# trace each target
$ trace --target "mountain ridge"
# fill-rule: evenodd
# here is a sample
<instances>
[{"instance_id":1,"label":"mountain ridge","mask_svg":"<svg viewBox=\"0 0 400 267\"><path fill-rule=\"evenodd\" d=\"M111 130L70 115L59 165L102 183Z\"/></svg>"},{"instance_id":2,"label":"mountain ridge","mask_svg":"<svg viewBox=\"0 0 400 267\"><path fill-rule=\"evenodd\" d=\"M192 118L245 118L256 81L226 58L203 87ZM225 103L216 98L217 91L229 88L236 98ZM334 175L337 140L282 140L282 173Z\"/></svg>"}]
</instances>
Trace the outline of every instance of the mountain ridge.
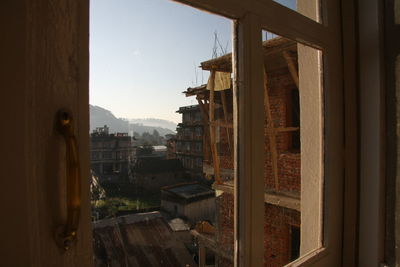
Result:
<instances>
[{"instance_id":1,"label":"mountain ridge","mask_svg":"<svg viewBox=\"0 0 400 267\"><path fill-rule=\"evenodd\" d=\"M132 136L134 131L140 134L147 132L151 133L156 129L162 137L167 134L174 134L175 132L176 124L170 121L155 118L137 119L131 119L117 118L111 111L96 105L90 105L90 133L98 127L102 127L106 125L110 128L110 132L127 132ZM149 124L151 125L146 125L146 123Z\"/></svg>"}]
</instances>

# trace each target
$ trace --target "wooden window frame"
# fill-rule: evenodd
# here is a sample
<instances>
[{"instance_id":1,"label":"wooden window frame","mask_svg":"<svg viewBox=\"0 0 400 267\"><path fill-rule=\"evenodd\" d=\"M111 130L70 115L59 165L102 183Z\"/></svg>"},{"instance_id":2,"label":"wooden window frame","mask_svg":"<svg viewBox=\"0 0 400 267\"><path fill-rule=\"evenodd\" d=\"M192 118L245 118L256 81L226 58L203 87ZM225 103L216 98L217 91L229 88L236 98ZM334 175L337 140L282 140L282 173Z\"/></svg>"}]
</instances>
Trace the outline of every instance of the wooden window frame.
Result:
<instances>
[{"instance_id":1,"label":"wooden window frame","mask_svg":"<svg viewBox=\"0 0 400 267\"><path fill-rule=\"evenodd\" d=\"M259 219L264 212L264 189L263 166L264 142L263 126L262 122L264 114L263 91L256 88L263 88L261 30L267 30L323 51L324 55L324 106L323 119L324 123L323 156L323 175L326 186L321 187L321 199L323 197L323 229L320 234L322 247L304 255L287 266L340 266L342 261L343 203L344 163L343 159L344 151L344 103L342 78L341 25L341 0L325 0L322 9L326 20L321 24L270 0L250 0L246 1L234 0L173 0L190 6L232 19L234 23L234 42L233 57L238 64L233 69L236 73L234 87L234 107L235 163L235 245L234 262L235 266L263 266L264 252L264 221Z\"/></svg>"}]
</instances>

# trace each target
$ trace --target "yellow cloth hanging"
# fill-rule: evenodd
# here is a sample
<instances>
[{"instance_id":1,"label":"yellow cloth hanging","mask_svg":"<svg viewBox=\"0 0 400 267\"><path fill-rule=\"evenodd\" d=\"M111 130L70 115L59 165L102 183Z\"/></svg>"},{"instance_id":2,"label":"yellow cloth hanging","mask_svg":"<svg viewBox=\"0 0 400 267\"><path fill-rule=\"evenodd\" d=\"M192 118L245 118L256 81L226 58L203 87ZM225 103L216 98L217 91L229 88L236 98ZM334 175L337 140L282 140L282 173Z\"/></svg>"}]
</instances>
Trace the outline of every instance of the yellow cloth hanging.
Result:
<instances>
[{"instance_id":1,"label":"yellow cloth hanging","mask_svg":"<svg viewBox=\"0 0 400 267\"><path fill-rule=\"evenodd\" d=\"M215 76L215 82L214 91L219 91L229 89L231 88L231 76L229 72L222 72L216 71ZM207 85L207 90L210 90L210 82L211 74L210 76Z\"/></svg>"}]
</instances>

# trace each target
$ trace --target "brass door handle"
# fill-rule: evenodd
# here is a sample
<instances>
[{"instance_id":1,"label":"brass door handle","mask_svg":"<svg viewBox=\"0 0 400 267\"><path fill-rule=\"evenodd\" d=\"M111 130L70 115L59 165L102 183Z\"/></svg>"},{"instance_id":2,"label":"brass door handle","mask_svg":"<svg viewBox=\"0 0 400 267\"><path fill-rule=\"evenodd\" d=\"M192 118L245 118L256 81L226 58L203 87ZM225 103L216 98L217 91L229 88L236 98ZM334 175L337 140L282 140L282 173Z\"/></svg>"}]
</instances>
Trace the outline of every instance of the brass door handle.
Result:
<instances>
[{"instance_id":1,"label":"brass door handle","mask_svg":"<svg viewBox=\"0 0 400 267\"><path fill-rule=\"evenodd\" d=\"M73 123L73 118L71 112L67 110L60 110L57 115L57 130L63 135L66 145L66 174L67 210L67 219L66 224L61 227L56 235L57 242L64 250L68 250L72 244L76 239L80 216L81 198L81 178L79 156L77 140L74 134Z\"/></svg>"}]
</instances>

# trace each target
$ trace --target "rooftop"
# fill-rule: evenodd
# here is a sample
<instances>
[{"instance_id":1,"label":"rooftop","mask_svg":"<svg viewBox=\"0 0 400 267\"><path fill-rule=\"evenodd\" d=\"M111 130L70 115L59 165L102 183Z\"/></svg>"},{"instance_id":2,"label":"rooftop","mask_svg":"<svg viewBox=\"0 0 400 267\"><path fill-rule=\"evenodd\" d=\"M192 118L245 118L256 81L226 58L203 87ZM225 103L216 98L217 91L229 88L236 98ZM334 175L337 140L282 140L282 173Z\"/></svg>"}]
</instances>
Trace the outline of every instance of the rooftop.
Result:
<instances>
[{"instance_id":1,"label":"rooftop","mask_svg":"<svg viewBox=\"0 0 400 267\"><path fill-rule=\"evenodd\" d=\"M189 199L201 197L206 196L212 196L215 194L214 190L210 189L205 186L195 183L191 183L193 184L180 184L166 187L162 188L162 191L165 191L174 194L174 195L184 199Z\"/></svg>"},{"instance_id":2,"label":"rooftop","mask_svg":"<svg viewBox=\"0 0 400 267\"><path fill-rule=\"evenodd\" d=\"M180 113L191 111L194 111L199 110L199 105L189 105L191 106L186 106L180 107L178 111L175 112Z\"/></svg>"},{"instance_id":3,"label":"rooftop","mask_svg":"<svg viewBox=\"0 0 400 267\"><path fill-rule=\"evenodd\" d=\"M181 266L197 266L182 241L175 237L173 231L159 212L150 212L119 217L115 219L109 219L94 223L93 235L95 240L95 245L94 247L96 266L104 266L101 264L110 264L110 266L160 266L164 267L168 266L172 267Z\"/></svg>"},{"instance_id":4,"label":"rooftop","mask_svg":"<svg viewBox=\"0 0 400 267\"><path fill-rule=\"evenodd\" d=\"M139 159L138 159L134 167L134 171L138 173L157 173L172 172L183 171L183 167L181 161L178 159L172 159L150 158L141 158Z\"/></svg>"}]
</instances>

